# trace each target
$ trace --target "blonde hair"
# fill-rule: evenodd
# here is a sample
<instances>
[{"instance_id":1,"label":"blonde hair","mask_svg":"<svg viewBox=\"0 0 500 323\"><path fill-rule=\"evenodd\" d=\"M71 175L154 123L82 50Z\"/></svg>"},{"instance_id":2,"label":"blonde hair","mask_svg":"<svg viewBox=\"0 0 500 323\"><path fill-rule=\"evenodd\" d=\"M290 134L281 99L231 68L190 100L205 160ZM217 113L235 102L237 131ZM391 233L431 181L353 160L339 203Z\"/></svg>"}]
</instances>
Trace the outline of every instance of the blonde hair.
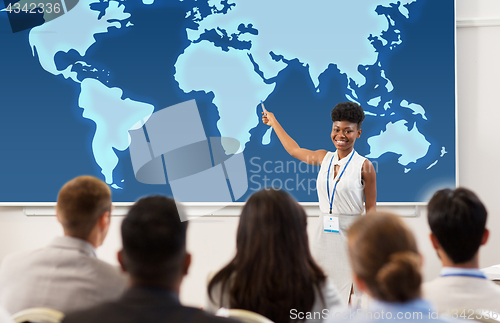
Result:
<instances>
[{"instance_id":1,"label":"blonde hair","mask_svg":"<svg viewBox=\"0 0 500 323\"><path fill-rule=\"evenodd\" d=\"M372 213L362 217L351 226L347 233L349 254L353 271L364 282L371 293L377 299L389 302L406 302L420 297L421 293L420 287L422 280L420 269L421 261L414 236L401 219L391 213Z\"/></svg>"}]
</instances>

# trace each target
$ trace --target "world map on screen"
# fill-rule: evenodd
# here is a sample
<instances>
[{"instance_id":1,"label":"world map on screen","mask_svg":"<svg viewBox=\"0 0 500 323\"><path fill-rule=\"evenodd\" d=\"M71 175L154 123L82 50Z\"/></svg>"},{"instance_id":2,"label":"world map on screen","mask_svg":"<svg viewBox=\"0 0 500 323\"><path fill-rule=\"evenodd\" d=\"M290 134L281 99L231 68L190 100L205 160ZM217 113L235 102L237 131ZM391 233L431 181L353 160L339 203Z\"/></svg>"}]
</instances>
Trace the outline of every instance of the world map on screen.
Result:
<instances>
[{"instance_id":1,"label":"world map on screen","mask_svg":"<svg viewBox=\"0 0 500 323\"><path fill-rule=\"evenodd\" d=\"M112 187L115 201L133 201L143 195L155 193L172 194L168 185L147 185L137 182L131 169L129 149L130 142L129 129L142 120L146 120L156 111L187 100L196 99L207 137L213 136L234 138L239 141L247 165L249 188L241 201L257 190L271 186L287 190L301 202L317 201L315 181L319 167L299 163L285 152L272 129L261 123L260 100L274 114L288 133L304 148L335 150L330 138L331 124L330 112L337 102L352 101L361 104L366 116L355 150L372 161L377 172L378 202L425 202L434 189L455 186L455 100L454 1L406 0L320 0L316 1L258 0L80 0L72 9L52 20L25 31L8 32L8 18L4 9L0 14L0 39L8 48L0 56L10 66L0 78L8 85L0 92L0 108L4 122L10 123L0 133L4 154L14 160L4 161L3 202L27 199L14 194L20 191L31 201L54 201L59 186L74 176L86 173L99 177ZM36 163L24 161L32 155Z\"/></svg>"}]
</instances>

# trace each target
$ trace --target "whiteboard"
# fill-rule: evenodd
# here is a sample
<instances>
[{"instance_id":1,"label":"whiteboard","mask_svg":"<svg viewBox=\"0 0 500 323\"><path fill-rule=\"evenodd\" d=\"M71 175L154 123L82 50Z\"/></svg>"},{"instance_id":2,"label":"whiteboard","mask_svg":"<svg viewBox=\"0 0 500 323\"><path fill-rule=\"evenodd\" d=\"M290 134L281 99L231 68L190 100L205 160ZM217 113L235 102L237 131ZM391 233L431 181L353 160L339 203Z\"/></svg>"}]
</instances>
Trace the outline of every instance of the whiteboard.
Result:
<instances>
[{"instance_id":1,"label":"whiteboard","mask_svg":"<svg viewBox=\"0 0 500 323\"><path fill-rule=\"evenodd\" d=\"M165 158L158 155L158 169L164 171L165 180L153 184L138 180L130 150L130 129L140 129L153 115L178 104L195 100L204 138L234 138L242 145L236 154L244 161L245 171L237 167L231 174L246 174L246 190L223 177L217 187L208 182L201 192L219 192L226 183L229 199L220 202L244 202L254 191L271 186L287 190L300 202L317 202L316 182L318 167L298 162L286 153L274 133L260 121L260 99L272 111L289 134L304 148L335 150L330 138L332 122L329 114L336 103L350 100L360 103L366 114L361 136L355 144L356 151L371 160L377 172L378 203L425 203L436 189L457 186L456 111L455 2L450 0L370 1L339 1L323 0L298 6L290 1L188 1L170 2L147 0L137 2L58 1L61 9L55 16L37 7L34 13L20 11L0 11L0 30L2 71L0 75L0 141L2 156L0 160L0 204L54 203L59 189L70 179L83 174L96 176L107 182L113 190L113 202L132 202L145 195L156 194L174 195ZM167 136L164 141L177 141L183 134ZM217 166L211 148L212 170ZM189 164L192 160L184 156L179 162ZM222 170L226 177L232 177L225 165ZM214 202L212 197L198 202Z\"/></svg>"}]
</instances>

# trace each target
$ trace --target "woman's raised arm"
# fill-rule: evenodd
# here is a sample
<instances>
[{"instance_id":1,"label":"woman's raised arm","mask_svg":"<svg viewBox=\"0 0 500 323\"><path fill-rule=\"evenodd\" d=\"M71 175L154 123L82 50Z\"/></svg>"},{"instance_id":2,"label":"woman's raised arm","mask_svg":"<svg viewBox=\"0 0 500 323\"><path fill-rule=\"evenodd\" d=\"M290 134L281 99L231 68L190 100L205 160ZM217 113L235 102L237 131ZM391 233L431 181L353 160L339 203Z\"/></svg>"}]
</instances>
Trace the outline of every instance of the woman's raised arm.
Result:
<instances>
[{"instance_id":1,"label":"woman's raised arm","mask_svg":"<svg viewBox=\"0 0 500 323\"><path fill-rule=\"evenodd\" d=\"M268 112L265 115L263 111L263 115L262 119L265 124L271 126L273 128L286 151L293 157L298 159L308 164L315 165L320 165L323 159L327 152L326 150L317 150L315 151L302 148L297 144L297 142L290 137L279 123L272 112Z\"/></svg>"}]
</instances>

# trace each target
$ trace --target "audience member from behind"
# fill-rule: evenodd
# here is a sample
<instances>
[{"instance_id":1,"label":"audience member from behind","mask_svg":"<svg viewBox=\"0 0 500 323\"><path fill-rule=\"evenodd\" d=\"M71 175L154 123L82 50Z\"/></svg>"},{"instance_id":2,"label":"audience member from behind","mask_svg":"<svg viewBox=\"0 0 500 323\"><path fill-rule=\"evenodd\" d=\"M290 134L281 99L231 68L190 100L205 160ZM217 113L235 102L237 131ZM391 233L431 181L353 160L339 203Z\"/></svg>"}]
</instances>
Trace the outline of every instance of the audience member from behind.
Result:
<instances>
[{"instance_id":1,"label":"audience member from behind","mask_svg":"<svg viewBox=\"0 0 500 323\"><path fill-rule=\"evenodd\" d=\"M383 321L392 322L396 320L407 322L440 322L430 303L421 299L421 259L414 236L404 223L397 216L386 213L372 213L357 220L347 231L348 250L355 282L360 290L371 297L372 301L366 312L356 311L349 321L360 322L368 322ZM330 311L330 318L343 317ZM352 313L343 313L348 315Z\"/></svg>"},{"instance_id":2,"label":"audience member from behind","mask_svg":"<svg viewBox=\"0 0 500 323\"><path fill-rule=\"evenodd\" d=\"M190 323L217 322L233 322L232 320L212 316L199 309L182 306L179 301L178 297L182 280L187 273L192 257L186 252L186 238L187 222L181 222L177 208L174 200L161 196L152 196L141 199L132 206L122 223L121 227L123 248L118 255L118 259L124 271L130 274L131 286L119 300L67 315L63 322L68 323L88 322L97 323L102 322L115 323L139 322L143 323L154 322Z\"/></svg>"},{"instance_id":3,"label":"audience member from behind","mask_svg":"<svg viewBox=\"0 0 500 323\"><path fill-rule=\"evenodd\" d=\"M282 323L294 321L301 322L304 317L321 321L323 310L340 304L339 294L313 259L310 252L306 228L307 220L305 211L290 195L283 191L271 189L266 189L253 194L248 200L242 211L237 232L236 256L210 280L208 287L208 303L206 310L214 312L220 307L242 309L258 313L277 323Z\"/></svg>"},{"instance_id":4,"label":"audience member from behind","mask_svg":"<svg viewBox=\"0 0 500 323\"><path fill-rule=\"evenodd\" d=\"M430 238L443 266L440 277L423 285L424 297L434 302L439 312L443 313L466 309L477 309L500 310L500 286L490 281L486 277L479 269L479 248L488 241L489 231L485 228L487 217L487 211L477 196L470 190L463 188L458 188L454 190L446 189L436 192L428 204L428 220L431 231Z\"/></svg>"},{"instance_id":5,"label":"audience member from behind","mask_svg":"<svg viewBox=\"0 0 500 323\"><path fill-rule=\"evenodd\" d=\"M126 284L126 278L118 269L96 258L95 249L102 244L107 234L110 223L111 195L109 187L101 180L88 176L80 176L65 184L59 192L56 209L57 218L64 230L64 236L54 239L50 245L41 249L9 255L2 262L0 268L0 305L12 314L31 307L48 307L65 313L84 308L109 300L118 298L124 291Z\"/></svg>"}]
</instances>

